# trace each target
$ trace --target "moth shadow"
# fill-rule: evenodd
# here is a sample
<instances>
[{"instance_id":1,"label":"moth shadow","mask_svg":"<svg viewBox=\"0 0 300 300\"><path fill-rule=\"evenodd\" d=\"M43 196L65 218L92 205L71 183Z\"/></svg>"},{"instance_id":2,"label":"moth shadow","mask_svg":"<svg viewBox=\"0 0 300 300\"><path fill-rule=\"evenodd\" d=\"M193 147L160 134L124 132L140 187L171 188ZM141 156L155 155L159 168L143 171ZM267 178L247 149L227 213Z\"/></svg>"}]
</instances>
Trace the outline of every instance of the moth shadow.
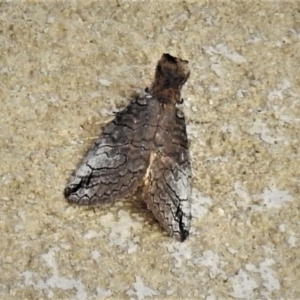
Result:
<instances>
[{"instance_id":1,"label":"moth shadow","mask_svg":"<svg viewBox=\"0 0 300 300\"><path fill-rule=\"evenodd\" d=\"M151 226L156 225L158 225L158 229L159 227L159 223L154 216L150 209L148 209L147 205L143 198L142 188L140 186L137 191L130 197L126 200L126 207L128 210L132 215L139 215L139 216L144 218L147 224Z\"/></svg>"},{"instance_id":2,"label":"moth shadow","mask_svg":"<svg viewBox=\"0 0 300 300\"><path fill-rule=\"evenodd\" d=\"M152 212L148 209L146 204L143 198L141 191L138 190L136 193L134 193L126 198L117 200L112 202L109 202L98 205L79 206L73 203L68 203L75 206L81 207L81 211L84 215L84 212L89 212L89 211L94 213L94 219L98 218L100 215L104 215L109 212L114 214L121 210L124 210L129 213L132 218L135 219L143 218L146 224L150 226L157 226L157 228L160 228L159 223L155 218Z\"/></svg>"}]
</instances>

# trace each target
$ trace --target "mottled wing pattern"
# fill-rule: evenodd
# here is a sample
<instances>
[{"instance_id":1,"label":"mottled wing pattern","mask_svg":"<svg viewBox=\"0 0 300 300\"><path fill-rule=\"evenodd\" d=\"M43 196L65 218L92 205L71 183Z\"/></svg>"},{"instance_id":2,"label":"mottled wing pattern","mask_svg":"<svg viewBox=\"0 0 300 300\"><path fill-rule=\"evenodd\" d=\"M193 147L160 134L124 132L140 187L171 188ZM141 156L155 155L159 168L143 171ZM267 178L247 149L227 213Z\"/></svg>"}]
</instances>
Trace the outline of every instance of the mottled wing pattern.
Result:
<instances>
[{"instance_id":1,"label":"mottled wing pattern","mask_svg":"<svg viewBox=\"0 0 300 300\"><path fill-rule=\"evenodd\" d=\"M191 169L186 130L185 121L183 113L174 106L166 107L166 111L161 113L161 118L159 121L157 131L155 137L155 146L150 158L150 164L144 178L144 185L142 188L143 197L147 205L161 225L170 235L181 241L185 240L189 234L191 215L190 195L191 191Z\"/></svg>"},{"instance_id":2,"label":"mottled wing pattern","mask_svg":"<svg viewBox=\"0 0 300 300\"><path fill-rule=\"evenodd\" d=\"M127 107L116 115L116 118L105 126L101 135L92 148L89 150L79 166L72 175L64 193L69 202L73 202L82 205L99 205L105 202L112 201L125 197L135 192L143 179L144 175L149 164L150 150L153 140L157 124L158 103L152 100L151 94L148 94L135 100Z\"/></svg>"}]
</instances>

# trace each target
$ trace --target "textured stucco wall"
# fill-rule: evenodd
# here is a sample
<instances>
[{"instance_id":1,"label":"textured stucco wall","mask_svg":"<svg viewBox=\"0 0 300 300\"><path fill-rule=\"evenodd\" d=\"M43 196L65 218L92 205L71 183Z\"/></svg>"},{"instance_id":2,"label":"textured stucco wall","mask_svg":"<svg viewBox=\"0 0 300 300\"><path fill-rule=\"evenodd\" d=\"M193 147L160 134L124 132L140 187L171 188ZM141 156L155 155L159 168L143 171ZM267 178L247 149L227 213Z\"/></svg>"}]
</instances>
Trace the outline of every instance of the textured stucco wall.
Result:
<instances>
[{"instance_id":1,"label":"textured stucco wall","mask_svg":"<svg viewBox=\"0 0 300 300\"><path fill-rule=\"evenodd\" d=\"M120 1L49 1L41 2L3 1L0 6L0 94L1 98L0 121L0 184L1 188L0 219L1 240L0 253L0 299L6 299L186 299L295 299L300 297L299 238L299 195L300 173L299 163L300 93L299 65L300 59L300 14L298 1L148 1ZM181 244L166 236L148 211L136 200L132 199L96 209L70 206L63 197L62 192L70 173L101 130L101 125L109 120L113 112L125 106L133 94L139 93L151 83L156 62L165 51L190 61L191 76L183 92L193 166L193 221L190 239Z\"/></svg>"}]
</instances>

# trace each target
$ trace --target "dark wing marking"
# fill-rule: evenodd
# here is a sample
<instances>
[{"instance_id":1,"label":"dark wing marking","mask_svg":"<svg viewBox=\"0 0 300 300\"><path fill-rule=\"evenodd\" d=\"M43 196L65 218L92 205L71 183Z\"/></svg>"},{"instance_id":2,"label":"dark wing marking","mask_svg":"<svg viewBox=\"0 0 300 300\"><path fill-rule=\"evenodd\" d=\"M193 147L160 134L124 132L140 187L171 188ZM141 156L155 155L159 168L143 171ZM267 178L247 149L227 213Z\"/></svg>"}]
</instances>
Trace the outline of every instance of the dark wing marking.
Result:
<instances>
[{"instance_id":1,"label":"dark wing marking","mask_svg":"<svg viewBox=\"0 0 300 300\"><path fill-rule=\"evenodd\" d=\"M189 234L191 215L190 192L191 194L191 168L185 122L183 113L173 106L168 106L165 113L160 113L162 117L159 122L155 137L155 143L154 152L151 152L150 163L144 178L144 184L141 189L143 194L143 197L147 205L161 225L170 235L183 242Z\"/></svg>"},{"instance_id":2,"label":"dark wing marking","mask_svg":"<svg viewBox=\"0 0 300 300\"><path fill-rule=\"evenodd\" d=\"M101 135L92 148L89 150L79 166L73 173L67 186L64 193L69 202L73 202L82 205L99 205L108 201L114 201L120 198L124 198L135 191L141 183L149 163L150 151L157 125L157 117L158 103L152 99L151 95L147 94L134 101L127 107L116 115L116 118L105 126Z\"/></svg>"}]
</instances>

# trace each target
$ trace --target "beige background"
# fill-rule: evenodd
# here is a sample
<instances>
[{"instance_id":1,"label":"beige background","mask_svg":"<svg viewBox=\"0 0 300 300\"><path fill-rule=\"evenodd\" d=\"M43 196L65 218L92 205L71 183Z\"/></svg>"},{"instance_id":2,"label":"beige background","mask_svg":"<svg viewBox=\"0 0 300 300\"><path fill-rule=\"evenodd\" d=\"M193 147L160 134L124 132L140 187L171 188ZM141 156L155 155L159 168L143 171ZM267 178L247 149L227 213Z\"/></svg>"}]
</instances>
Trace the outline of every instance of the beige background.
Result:
<instances>
[{"instance_id":1,"label":"beige background","mask_svg":"<svg viewBox=\"0 0 300 300\"><path fill-rule=\"evenodd\" d=\"M40 2L2 1L0 7L0 91L1 101L0 120L1 182L0 227L1 231L0 254L0 299L189 299L300 299L299 209L300 157L299 151L300 105L300 10L299 1L146 1L120 1L50 1ZM156 63L164 52L190 60L191 76L183 92L193 166L193 221L190 239L183 243L175 242L164 233L147 210L134 199L95 209L71 206L64 199L62 193L69 175L113 112L125 106L133 94L139 93L151 83Z\"/></svg>"}]
</instances>

